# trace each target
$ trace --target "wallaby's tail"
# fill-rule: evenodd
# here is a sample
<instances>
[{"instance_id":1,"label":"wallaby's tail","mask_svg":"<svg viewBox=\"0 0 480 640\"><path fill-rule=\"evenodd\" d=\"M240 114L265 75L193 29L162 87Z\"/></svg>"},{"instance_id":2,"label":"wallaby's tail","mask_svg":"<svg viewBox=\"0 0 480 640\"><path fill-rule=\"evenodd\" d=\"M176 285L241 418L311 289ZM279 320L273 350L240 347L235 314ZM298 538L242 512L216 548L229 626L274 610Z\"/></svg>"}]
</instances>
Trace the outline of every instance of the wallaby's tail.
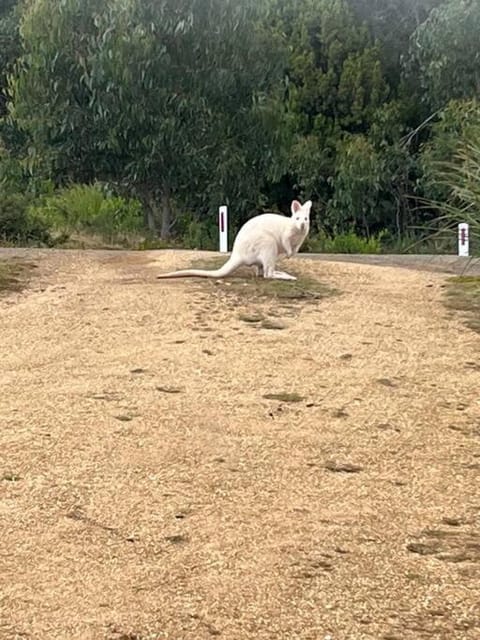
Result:
<instances>
[{"instance_id":1,"label":"wallaby's tail","mask_svg":"<svg viewBox=\"0 0 480 640\"><path fill-rule=\"evenodd\" d=\"M193 277L218 278L223 278L230 275L243 264L243 261L237 257L231 256L223 266L216 270L207 270L193 269L176 271L158 275L158 279L170 278Z\"/></svg>"}]
</instances>

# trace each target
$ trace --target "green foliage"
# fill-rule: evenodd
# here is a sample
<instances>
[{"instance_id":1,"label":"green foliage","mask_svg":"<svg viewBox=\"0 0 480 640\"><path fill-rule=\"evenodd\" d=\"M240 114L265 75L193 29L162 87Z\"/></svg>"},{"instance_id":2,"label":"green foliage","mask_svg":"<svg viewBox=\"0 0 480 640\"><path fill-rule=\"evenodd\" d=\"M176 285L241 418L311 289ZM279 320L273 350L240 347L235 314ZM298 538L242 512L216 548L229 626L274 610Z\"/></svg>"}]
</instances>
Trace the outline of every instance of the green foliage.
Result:
<instances>
[{"instance_id":1,"label":"green foliage","mask_svg":"<svg viewBox=\"0 0 480 640\"><path fill-rule=\"evenodd\" d=\"M173 233L187 247L218 248L217 206L228 204L232 230L237 230L248 217L267 208L286 212L293 197L314 199L315 225L328 234L315 239L321 250L376 251L380 232L383 244L405 251L434 221L440 205L443 216L475 211L475 181L460 182L459 169L473 171L480 110L475 99L480 83L478 36L480 29L480 3L469 0L159 0L0 0L0 189L6 194L27 193L34 201L29 208L60 233L89 232L111 240L115 233L143 235L145 246L164 245ZM97 183L111 183L127 200L103 193ZM445 247L438 239L428 247Z\"/></svg>"},{"instance_id":2,"label":"green foliage","mask_svg":"<svg viewBox=\"0 0 480 640\"><path fill-rule=\"evenodd\" d=\"M359 134L354 136L348 136L340 143L336 167L336 174L332 181L334 188L334 195L327 210L327 219L334 223L341 228L347 228L362 229L368 236L370 232L370 225L375 221L375 213L378 209L379 197L384 167L381 156L377 154L372 144L363 135Z\"/></svg>"},{"instance_id":3,"label":"green foliage","mask_svg":"<svg viewBox=\"0 0 480 640\"><path fill-rule=\"evenodd\" d=\"M288 34L291 48L288 64L287 107L291 116L290 125L295 129L294 142L291 154L291 170L295 172L298 184L303 191L321 199L330 198L329 178L334 172L337 143L342 131L361 132L366 130L376 110L388 96L388 88L383 77L378 50L371 40L366 29L355 23L354 15L344 0L303 0L294 7L293 3L277 0L277 28Z\"/></svg>"},{"instance_id":4,"label":"green foliage","mask_svg":"<svg viewBox=\"0 0 480 640\"><path fill-rule=\"evenodd\" d=\"M4 115L6 111L6 107L7 97L5 92L7 83L7 75L10 71L13 64L20 52L20 41L18 28L19 18L19 14L16 8L16 0L3 0L0 3L0 117Z\"/></svg>"},{"instance_id":5,"label":"green foliage","mask_svg":"<svg viewBox=\"0 0 480 640\"><path fill-rule=\"evenodd\" d=\"M454 226L460 222L467 222L470 226L470 232L472 236L478 239L480 235L480 124L474 128L470 128L470 140L460 140L452 162L440 163L437 174L440 184L450 192L449 198L445 201L438 202L437 206L442 214L441 219L443 226Z\"/></svg>"},{"instance_id":6,"label":"green foliage","mask_svg":"<svg viewBox=\"0 0 480 640\"><path fill-rule=\"evenodd\" d=\"M112 195L97 185L74 185L43 199L42 204L32 207L32 211L52 229L62 234L69 234L73 232L83 232L98 235L106 240L111 240L122 235L140 233L143 228L143 213L141 203L136 200L126 200L121 197Z\"/></svg>"},{"instance_id":7,"label":"green foliage","mask_svg":"<svg viewBox=\"0 0 480 640\"><path fill-rule=\"evenodd\" d=\"M348 233L341 233L331 237L322 232L310 237L306 242L303 249L312 253L335 253L358 254L377 254L381 252L382 248L382 244L383 232L380 233L367 239L356 234L352 231Z\"/></svg>"},{"instance_id":8,"label":"green foliage","mask_svg":"<svg viewBox=\"0 0 480 640\"><path fill-rule=\"evenodd\" d=\"M447 0L431 11L426 21L419 25L411 37L410 46L410 73L414 75L421 90L423 99L433 108L443 107L450 99L470 98L477 95L480 84L480 56L477 36L480 32L480 2L470 0Z\"/></svg>"},{"instance_id":9,"label":"green foliage","mask_svg":"<svg viewBox=\"0 0 480 640\"><path fill-rule=\"evenodd\" d=\"M407 50L410 36L419 25L423 23L432 9L440 4L445 0L374 0L347 0L358 21L367 25L370 34L381 50L381 57L385 68L387 81L390 86L398 88L401 81L401 71L400 60Z\"/></svg>"},{"instance_id":10,"label":"green foliage","mask_svg":"<svg viewBox=\"0 0 480 640\"><path fill-rule=\"evenodd\" d=\"M421 187L425 198L435 201L445 201L450 197L452 189L448 181L442 179L446 163L454 163L459 143L464 144L475 138L480 126L480 106L476 99L471 100L452 100L440 113L438 119L432 126L430 139L421 147L420 161L422 172Z\"/></svg>"},{"instance_id":11,"label":"green foliage","mask_svg":"<svg viewBox=\"0 0 480 640\"><path fill-rule=\"evenodd\" d=\"M173 200L204 210L214 201L235 201L242 208L256 200L261 184L274 165L278 117L276 94L268 91L281 70L281 56L272 36L267 41L259 23L260 8L254 0L187 0L179 4L177 0L115 0L100 4L95 0L35 0L26 9L21 26L23 54L10 83L12 120L32 138L28 158L31 169L87 182L95 178L118 180L140 196L150 209L150 223L166 237L171 233Z\"/></svg>"},{"instance_id":12,"label":"green foliage","mask_svg":"<svg viewBox=\"0 0 480 640\"><path fill-rule=\"evenodd\" d=\"M185 248L190 249L215 250L218 249L218 228L212 219L202 222L195 219L192 219L188 224L185 232L182 237L183 244Z\"/></svg>"},{"instance_id":13,"label":"green foliage","mask_svg":"<svg viewBox=\"0 0 480 640\"><path fill-rule=\"evenodd\" d=\"M408 230L400 236L394 235L387 231L382 235L382 253L395 254L452 254L456 252L457 244L457 235L456 230L450 229L440 229L437 224L435 228L431 226L413 230Z\"/></svg>"},{"instance_id":14,"label":"green foliage","mask_svg":"<svg viewBox=\"0 0 480 640\"><path fill-rule=\"evenodd\" d=\"M365 125L371 123L376 111L384 102L388 95L388 89L383 76L378 49L369 46L362 51L351 55L345 60L339 81L338 92L338 108L341 122L346 130L365 130Z\"/></svg>"},{"instance_id":15,"label":"green foliage","mask_svg":"<svg viewBox=\"0 0 480 640\"><path fill-rule=\"evenodd\" d=\"M20 192L25 185L24 174L20 161L4 148L0 139L0 187L4 193L7 192L12 193Z\"/></svg>"},{"instance_id":16,"label":"green foliage","mask_svg":"<svg viewBox=\"0 0 480 640\"><path fill-rule=\"evenodd\" d=\"M47 224L29 211L29 200L26 196L19 194L4 194L0 199L0 242L4 244L37 244L50 246L52 241Z\"/></svg>"}]
</instances>

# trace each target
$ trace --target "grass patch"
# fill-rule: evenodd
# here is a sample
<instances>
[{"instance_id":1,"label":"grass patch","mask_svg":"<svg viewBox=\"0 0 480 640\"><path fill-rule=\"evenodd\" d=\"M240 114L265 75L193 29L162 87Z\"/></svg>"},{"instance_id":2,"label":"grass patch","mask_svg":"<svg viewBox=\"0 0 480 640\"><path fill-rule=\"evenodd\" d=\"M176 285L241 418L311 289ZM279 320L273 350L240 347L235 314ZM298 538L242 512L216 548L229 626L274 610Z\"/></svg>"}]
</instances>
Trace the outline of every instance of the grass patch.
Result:
<instances>
[{"instance_id":1,"label":"grass patch","mask_svg":"<svg viewBox=\"0 0 480 640\"><path fill-rule=\"evenodd\" d=\"M269 393L262 396L266 399L286 402L295 403L303 401L305 398L296 393L280 392L282 393Z\"/></svg>"},{"instance_id":2,"label":"grass patch","mask_svg":"<svg viewBox=\"0 0 480 640\"><path fill-rule=\"evenodd\" d=\"M286 324L276 319L269 318L264 315L260 313L255 313L242 313L238 316L240 320L248 324L266 329L275 330L282 330L286 328Z\"/></svg>"},{"instance_id":3,"label":"grass patch","mask_svg":"<svg viewBox=\"0 0 480 640\"><path fill-rule=\"evenodd\" d=\"M19 261L15 259L0 259L0 295L11 292L20 291L25 287L28 279L28 274L35 265Z\"/></svg>"},{"instance_id":4,"label":"grass patch","mask_svg":"<svg viewBox=\"0 0 480 640\"><path fill-rule=\"evenodd\" d=\"M282 330L286 328L286 325L282 322L268 318L267 318L262 321L260 326L265 329L274 330Z\"/></svg>"},{"instance_id":5,"label":"grass patch","mask_svg":"<svg viewBox=\"0 0 480 640\"><path fill-rule=\"evenodd\" d=\"M448 307L456 310L462 312L466 325L473 330L480 333L480 276L460 276L448 278L448 286L446 294L446 303Z\"/></svg>"},{"instance_id":6,"label":"grass patch","mask_svg":"<svg viewBox=\"0 0 480 640\"><path fill-rule=\"evenodd\" d=\"M325 284L298 271L287 268L288 272L297 277L297 281L290 281L267 279L255 276L252 268L244 267L239 269L231 276L224 280L222 287L225 292L234 294L252 299L267 299L315 301L333 294L333 290ZM193 261L190 268L214 270L223 265L228 258L223 256L205 259L198 259ZM254 322L259 322L255 318Z\"/></svg>"},{"instance_id":7,"label":"grass patch","mask_svg":"<svg viewBox=\"0 0 480 640\"><path fill-rule=\"evenodd\" d=\"M16 482L20 480L21 480L21 476L15 473L7 472L2 475L2 480L12 482Z\"/></svg>"},{"instance_id":8,"label":"grass patch","mask_svg":"<svg viewBox=\"0 0 480 640\"><path fill-rule=\"evenodd\" d=\"M361 466L349 463L341 463L333 461L326 461L325 468L330 471L338 473L358 473L363 470Z\"/></svg>"},{"instance_id":9,"label":"grass patch","mask_svg":"<svg viewBox=\"0 0 480 640\"><path fill-rule=\"evenodd\" d=\"M122 422L128 422L134 419L131 416L127 415L117 415L113 417Z\"/></svg>"},{"instance_id":10,"label":"grass patch","mask_svg":"<svg viewBox=\"0 0 480 640\"><path fill-rule=\"evenodd\" d=\"M251 314L241 313L243 314L239 314L239 319L244 322L249 324L253 324L260 323L264 320L264 316L261 314Z\"/></svg>"},{"instance_id":11,"label":"grass patch","mask_svg":"<svg viewBox=\"0 0 480 640\"><path fill-rule=\"evenodd\" d=\"M163 393L172 394L177 394L182 392L182 390L178 388L172 387L156 386L156 390Z\"/></svg>"}]
</instances>

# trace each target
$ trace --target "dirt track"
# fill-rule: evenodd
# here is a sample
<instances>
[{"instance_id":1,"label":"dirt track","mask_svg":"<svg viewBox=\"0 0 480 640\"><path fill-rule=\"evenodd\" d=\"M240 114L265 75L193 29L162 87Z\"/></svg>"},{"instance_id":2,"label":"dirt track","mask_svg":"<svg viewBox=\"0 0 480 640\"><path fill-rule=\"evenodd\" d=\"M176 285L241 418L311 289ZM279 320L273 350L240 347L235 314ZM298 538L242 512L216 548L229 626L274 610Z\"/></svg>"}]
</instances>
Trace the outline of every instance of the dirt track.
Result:
<instances>
[{"instance_id":1,"label":"dirt track","mask_svg":"<svg viewBox=\"0 0 480 640\"><path fill-rule=\"evenodd\" d=\"M155 273L188 263L187 252L85 253L71 251L32 253L39 268L27 291L0 299L0 419L0 639L201 640L218 636L226 640L472 640L480 638L480 338L442 306L444 274L342 263L298 261L297 266L340 291L314 304L237 303L222 291L226 286L203 281L156 281ZM285 330L267 330L239 319L253 308L284 323ZM290 392L305 396L297 404L263 398L265 394Z\"/></svg>"}]
</instances>

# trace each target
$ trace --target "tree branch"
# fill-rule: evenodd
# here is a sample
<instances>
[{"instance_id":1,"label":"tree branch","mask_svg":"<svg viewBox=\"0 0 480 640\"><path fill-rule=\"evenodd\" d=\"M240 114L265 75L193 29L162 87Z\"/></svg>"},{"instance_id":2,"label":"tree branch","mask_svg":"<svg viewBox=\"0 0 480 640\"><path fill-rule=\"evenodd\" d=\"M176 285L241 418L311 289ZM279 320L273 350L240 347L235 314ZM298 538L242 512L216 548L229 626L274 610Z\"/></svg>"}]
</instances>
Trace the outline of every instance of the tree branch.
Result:
<instances>
[{"instance_id":1,"label":"tree branch","mask_svg":"<svg viewBox=\"0 0 480 640\"><path fill-rule=\"evenodd\" d=\"M408 146L414 137L434 118L442 111L439 109L433 113L427 118L415 129L409 133L400 140L401 144Z\"/></svg>"}]
</instances>

